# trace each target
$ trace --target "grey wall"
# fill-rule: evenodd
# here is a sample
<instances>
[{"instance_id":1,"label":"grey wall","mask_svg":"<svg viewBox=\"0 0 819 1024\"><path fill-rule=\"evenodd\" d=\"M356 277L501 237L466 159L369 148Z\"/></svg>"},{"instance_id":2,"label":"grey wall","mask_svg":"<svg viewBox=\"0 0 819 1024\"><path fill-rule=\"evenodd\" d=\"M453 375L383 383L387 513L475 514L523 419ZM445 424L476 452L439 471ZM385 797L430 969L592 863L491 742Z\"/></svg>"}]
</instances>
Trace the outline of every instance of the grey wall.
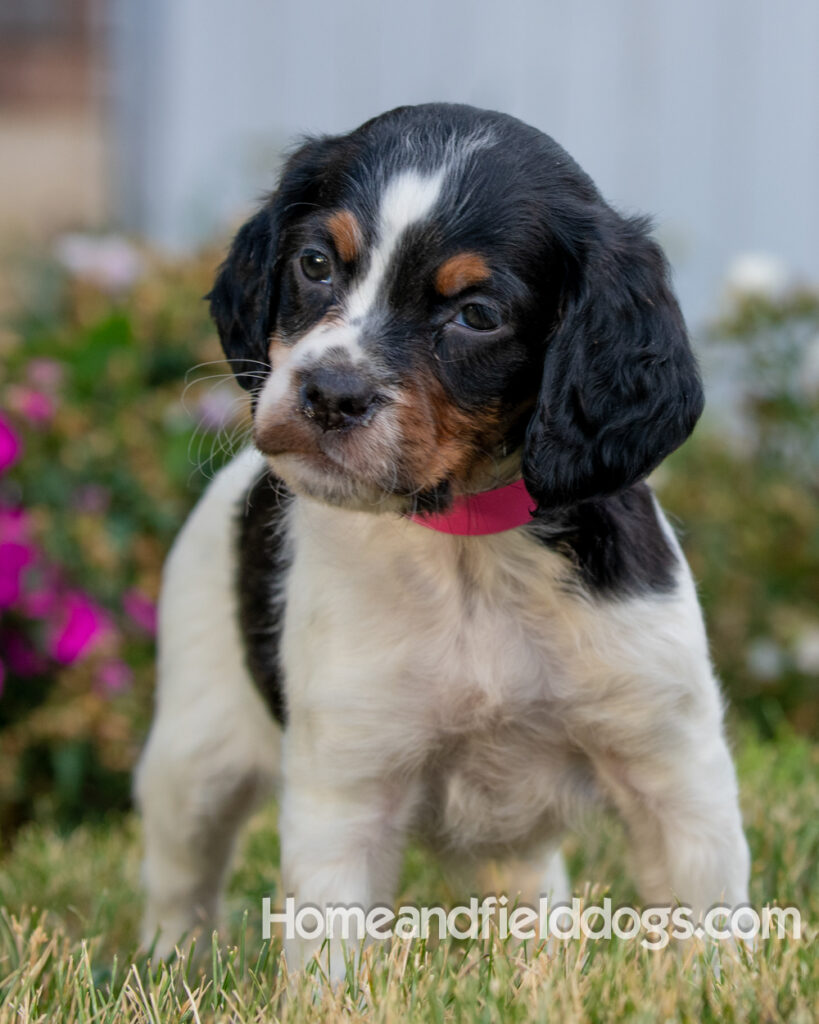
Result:
<instances>
[{"instance_id":1,"label":"grey wall","mask_svg":"<svg viewBox=\"0 0 819 1024\"><path fill-rule=\"evenodd\" d=\"M112 45L115 80L119 205L125 223L167 248L192 246L234 221L270 186L281 148L302 132L344 130L393 105L439 99L462 101L509 111L551 133L581 162L613 203L626 210L651 212L674 265L677 287L689 318L695 321L714 308L727 265L738 253L761 251L778 256L797 273L819 281L819 4L816 0L556 0L417 0L404 4L374 0L116 0Z\"/></svg>"}]
</instances>

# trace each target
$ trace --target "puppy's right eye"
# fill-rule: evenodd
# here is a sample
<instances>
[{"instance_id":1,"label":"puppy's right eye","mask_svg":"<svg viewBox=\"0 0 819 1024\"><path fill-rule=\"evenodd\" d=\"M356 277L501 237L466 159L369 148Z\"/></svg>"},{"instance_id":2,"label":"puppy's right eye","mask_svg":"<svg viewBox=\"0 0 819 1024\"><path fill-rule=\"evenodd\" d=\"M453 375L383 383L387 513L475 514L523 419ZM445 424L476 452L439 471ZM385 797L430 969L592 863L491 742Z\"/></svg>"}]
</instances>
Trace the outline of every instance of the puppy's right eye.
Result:
<instances>
[{"instance_id":1,"label":"puppy's right eye","mask_svg":"<svg viewBox=\"0 0 819 1024\"><path fill-rule=\"evenodd\" d=\"M492 307L482 303L468 303L462 307L453 322L477 332L491 332L497 330L502 324L502 319L499 312Z\"/></svg>"},{"instance_id":2,"label":"puppy's right eye","mask_svg":"<svg viewBox=\"0 0 819 1024\"><path fill-rule=\"evenodd\" d=\"M309 280L317 283L328 284L332 282L332 271L330 259L318 250L308 249L303 252L300 258L300 265L303 273Z\"/></svg>"}]
</instances>

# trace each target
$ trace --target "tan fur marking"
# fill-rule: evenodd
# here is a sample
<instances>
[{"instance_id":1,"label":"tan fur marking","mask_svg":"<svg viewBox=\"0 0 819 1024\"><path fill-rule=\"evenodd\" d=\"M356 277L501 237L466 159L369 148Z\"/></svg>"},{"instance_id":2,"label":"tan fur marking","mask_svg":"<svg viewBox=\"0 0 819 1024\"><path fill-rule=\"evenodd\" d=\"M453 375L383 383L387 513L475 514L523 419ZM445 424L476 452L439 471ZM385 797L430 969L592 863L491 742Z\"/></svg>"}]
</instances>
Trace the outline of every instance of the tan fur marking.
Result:
<instances>
[{"instance_id":1,"label":"tan fur marking","mask_svg":"<svg viewBox=\"0 0 819 1024\"><path fill-rule=\"evenodd\" d=\"M461 410L452 403L437 380L430 375L423 374L412 391L402 396L397 413L402 438L401 460L416 487L430 487L447 478L454 481L464 479L493 441L498 429L497 410L487 409L481 417Z\"/></svg>"},{"instance_id":2,"label":"tan fur marking","mask_svg":"<svg viewBox=\"0 0 819 1024\"><path fill-rule=\"evenodd\" d=\"M328 220L327 227L333 239L338 255L345 263L352 262L359 253L362 243L362 233L358 222L354 214L347 210L341 210L332 214Z\"/></svg>"},{"instance_id":3,"label":"tan fur marking","mask_svg":"<svg viewBox=\"0 0 819 1024\"><path fill-rule=\"evenodd\" d=\"M270 335L268 346L268 357L271 368L275 372L287 357L287 349L280 335L276 331Z\"/></svg>"},{"instance_id":4,"label":"tan fur marking","mask_svg":"<svg viewBox=\"0 0 819 1024\"><path fill-rule=\"evenodd\" d=\"M480 283L490 277L490 269L481 255L471 252L463 252L455 255L446 260L437 270L435 278L435 288L441 294L448 297L456 294L466 288Z\"/></svg>"}]
</instances>

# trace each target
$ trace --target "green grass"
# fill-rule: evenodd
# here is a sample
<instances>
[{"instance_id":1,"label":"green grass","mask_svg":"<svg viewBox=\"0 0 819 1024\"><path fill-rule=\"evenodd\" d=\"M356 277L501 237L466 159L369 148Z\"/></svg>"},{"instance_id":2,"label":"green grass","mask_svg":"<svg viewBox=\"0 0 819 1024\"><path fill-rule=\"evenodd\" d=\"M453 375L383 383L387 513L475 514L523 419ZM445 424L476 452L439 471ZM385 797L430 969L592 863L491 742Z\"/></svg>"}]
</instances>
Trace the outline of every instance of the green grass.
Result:
<instances>
[{"instance_id":1,"label":"green grass","mask_svg":"<svg viewBox=\"0 0 819 1024\"><path fill-rule=\"evenodd\" d=\"M22 830L0 865L0 1022L24 1021L323 1021L337 1019L388 1021L781 1021L812 1022L819 1002L819 972L814 925L819 918L819 747L787 734L764 744L747 734L737 748L746 826L753 854L752 900L757 906L770 901L799 906L803 923L802 940L770 938L752 953L721 950L719 971L695 945L652 953L634 942L581 941L552 949L506 946L495 938L484 943L403 944L367 951L368 972L335 991L311 975L287 982L279 962L279 945L260 941L261 896L280 896L274 807L259 813L249 829L230 884L224 948L207 952L205 968L186 962L151 967L135 948L139 911L139 826L132 817L81 827L66 836L33 824ZM616 823L596 820L566 845L578 891L593 881L592 898L609 894L617 904L634 896L624 868L623 834ZM469 893L422 851L413 847L407 856L400 894L401 902L456 902Z\"/></svg>"}]
</instances>

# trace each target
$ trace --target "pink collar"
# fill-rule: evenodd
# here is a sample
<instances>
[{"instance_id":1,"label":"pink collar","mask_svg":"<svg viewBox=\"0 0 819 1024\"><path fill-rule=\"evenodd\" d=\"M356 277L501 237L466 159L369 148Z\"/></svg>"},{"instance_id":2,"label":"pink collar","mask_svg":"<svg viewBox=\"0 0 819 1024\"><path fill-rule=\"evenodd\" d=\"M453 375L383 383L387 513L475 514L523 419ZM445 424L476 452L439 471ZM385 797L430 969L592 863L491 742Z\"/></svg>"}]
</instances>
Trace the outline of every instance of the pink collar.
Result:
<instances>
[{"instance_id":1,"label":"pink collar","mask_svg":"<svg viewBox=\"0 0 819 1024\"><path fill-rule=\"evenodd\" d=\"M444 513L417 513L407 516L413 521L428 528L444 533L460 536L475 536L501 533L529 523L538 504L528 492L522 479L506 486L477 494L457 497L451 509Z\"/></svg>"}]
</instances>

